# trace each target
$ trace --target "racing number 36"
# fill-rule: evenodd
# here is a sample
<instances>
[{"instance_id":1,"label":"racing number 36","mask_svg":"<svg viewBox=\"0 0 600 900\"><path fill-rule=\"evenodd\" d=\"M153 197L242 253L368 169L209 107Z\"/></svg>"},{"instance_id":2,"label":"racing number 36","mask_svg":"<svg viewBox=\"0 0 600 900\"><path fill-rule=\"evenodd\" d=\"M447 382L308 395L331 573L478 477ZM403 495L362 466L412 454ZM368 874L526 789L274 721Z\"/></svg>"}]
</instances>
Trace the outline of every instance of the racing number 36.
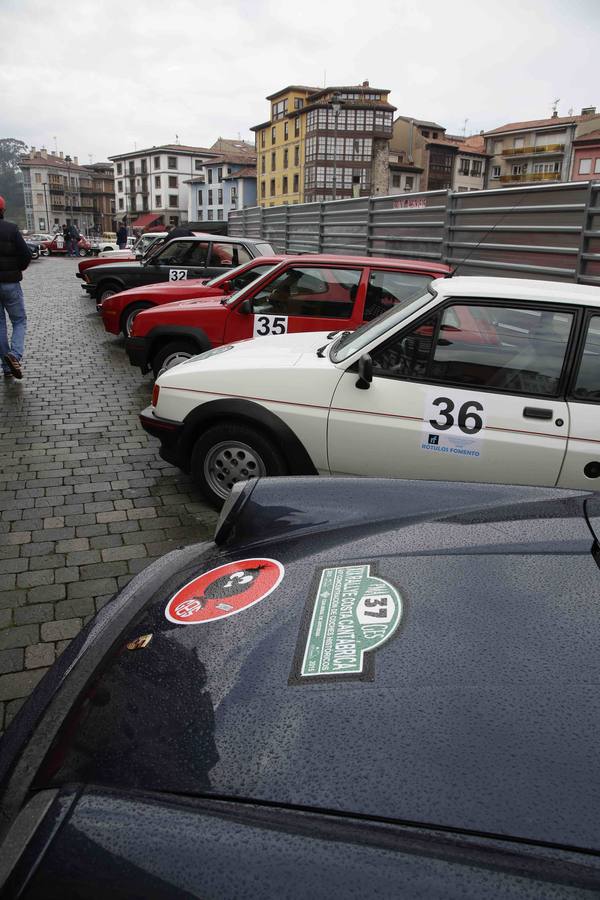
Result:
<instances>
[{"instance_id":1,"label":"racing number 36","mask_svg":"<svg viewBox=\"0 0 600 900\"><path fill-rule=\"evenodd\" d=\"M467 401L459 407L456 423L462 432L469 435L477 434L483 427L482 417L477 412L483 412L483 405L477 401ZM455 404L449 397L439 397L434 400L432 405L439 408L439 418L429 420L430 426L444 432L455 425L455 419L453 415Z\"/></svg>"}]
</instances>

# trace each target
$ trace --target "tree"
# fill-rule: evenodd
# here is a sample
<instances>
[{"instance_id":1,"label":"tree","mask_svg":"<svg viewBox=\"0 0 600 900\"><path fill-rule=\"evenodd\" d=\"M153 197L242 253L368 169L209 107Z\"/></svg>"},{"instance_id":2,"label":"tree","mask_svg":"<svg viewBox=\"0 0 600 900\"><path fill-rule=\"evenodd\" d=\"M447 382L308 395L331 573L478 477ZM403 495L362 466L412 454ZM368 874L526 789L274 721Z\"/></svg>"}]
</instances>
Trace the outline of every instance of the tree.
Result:
<instances>
[{"instance_id":1,"label":"tree","mask_svg":"<svg viewBox=\"0 0 600 900\"><path fill-rule=\"evenodd\" d=\"M28 152L28 147L23 141L13 138L1 138L0 143L0 193L5 199L9 216L12 220L17 222L21 227L25 227L26 223L23 184L23 177L20 167L20 157Z\"/></svg>"}]
</instances>

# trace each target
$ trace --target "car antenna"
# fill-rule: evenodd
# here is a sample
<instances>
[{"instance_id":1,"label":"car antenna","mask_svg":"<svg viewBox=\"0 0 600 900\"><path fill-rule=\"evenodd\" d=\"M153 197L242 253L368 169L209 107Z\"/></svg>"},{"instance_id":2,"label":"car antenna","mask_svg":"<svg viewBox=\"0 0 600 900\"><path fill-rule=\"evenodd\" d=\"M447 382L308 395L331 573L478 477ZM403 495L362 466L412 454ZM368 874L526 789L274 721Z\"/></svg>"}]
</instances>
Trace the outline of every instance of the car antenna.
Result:
<instances>
[{"instance_id":1,"label":"car antenna","mask_svg":"<svg viewBox=\"0 0 600 900\"><path fill-rule=\"evenodd\" d=\"M504 212L498 219L493 226L489 228L485 234L480 239L477 243L456 266L451 275L457 274L459 268L466 263L466 262L471 256L480 246L483 242L507 216L513 212L521 203L526 198L524 193L515 204Z\"/></svg>"}]
</instances>

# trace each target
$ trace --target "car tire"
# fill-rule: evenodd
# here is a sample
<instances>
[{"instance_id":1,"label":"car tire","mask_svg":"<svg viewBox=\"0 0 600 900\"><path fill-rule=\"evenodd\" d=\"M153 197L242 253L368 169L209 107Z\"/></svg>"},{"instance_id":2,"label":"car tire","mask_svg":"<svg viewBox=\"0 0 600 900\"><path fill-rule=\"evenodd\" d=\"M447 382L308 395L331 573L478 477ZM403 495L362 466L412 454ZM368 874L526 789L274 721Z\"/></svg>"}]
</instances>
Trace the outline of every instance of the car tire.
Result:
<instances>
[{"instance_id":1,"label":"car tire","mask_svg":"<svg viewBox=\"0 0 600 900\"><path fill-rule=\"evenodd\" d=\"M101 304L106 299L118 293L122 290L122 287L114 282L105 282L98 286L97 297L97 302Z\"/></svg>"},{"instance_id":2,"label":"car tire","mask_svg":"<svg viewBox=\"0 0 600 900\"><path fill-rule=\"evenodd\" d=\"M221 508L227 498L234 483L252 477L285 475L289 471L284 457L272 441L261 432L250 425L240 422L227 423L223 422L207 429L197 440L192 451L190 471L193 479L212 506L217 509Z\"/></svg>"},{"instance_id":3,"label":"car tire","mask_svg":"<svg viewBox=\"0 0 600 900\"><path fill-rule=\"evenodd\" d=\"M139 312L151 308L153 304L140 302L131 304L122 311L120 322L121 332L125 338L129 337L131 333L131 329L133 321Z\"/></svg>"},{"instance_id":4,"label":"car tire","mask_svg":"<svg viewBox=\"0 0 600 900\"><path fill-rule=\"evenodd\" d=\"M151 362L154 377L157 378L161 373L183 361L203 352L193 340L181 338L170 342L159 348L153 356Z\"/></svg>"},{"instance_id":5,"label":"car tire","mask_svg":"<svg viewBox=\"0 0 600 900\"><path fill-rule=\"evenodd\" d=\"M88 251L85 248L81 247L79 248L78 249L78 255L79 257L83 257L87 256Z\"/></svg>"}]
</instances>

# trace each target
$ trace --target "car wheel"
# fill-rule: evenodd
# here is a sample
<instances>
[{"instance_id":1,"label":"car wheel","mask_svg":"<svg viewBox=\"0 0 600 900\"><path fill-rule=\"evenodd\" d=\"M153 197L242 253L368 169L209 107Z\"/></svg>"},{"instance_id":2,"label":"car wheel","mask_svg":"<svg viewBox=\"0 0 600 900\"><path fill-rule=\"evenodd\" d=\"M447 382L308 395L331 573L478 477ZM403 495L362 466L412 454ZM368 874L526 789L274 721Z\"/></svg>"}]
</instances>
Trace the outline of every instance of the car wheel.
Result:
<instances>
[{"instance_id":1,"label":"car wheel","mask_svg":"<svg viewBox=\"0 0 600 900\"><path fill-rule=\"evenodd\" d=\"M85 248L81 247L78 250L78 254L80 257L84 257L86 256L88 251Z\"/></svg>"},{"instance_id":2,"label":"car wheel","mask_svg":"<svg viewBox=\"0 0 600 900\"><path fill-rule=\"evenodd\" d=\"M123 312L121 316L121 331L124 337L129 337L131 333L132 325L135 318L140 311L151 308L152 304L146 303L134 303L127 307Z\"/></svg>"},{"instance_id":3,"label":"car wheel","mask_svg":"<svg viewBox=\"0 0 600 900\"><path fill-rule=\"evenodd\" d=\"M227 498L234 483L254 477L283 475L287 473L287 467L284 459L277 447L259 431L251 426L240 423L222 423L208 429L196 442L191 457L191 475L209 501L216 509L220 509Z\"/></svg>"},{"instance_id":4,"label":"car wheel","mask_svg":"<svg viewBox=\"0 0 600 900\"><path fill-rule=\"evenodd\" d=\"M198 354L202 351L193 340L189 340L180 339L172 341L160 348L154 355L152 359L152 368L156 379L161 373Z\"/></svg>"},{"instance_id":5,"label":"car wheel","mask_svg":"<svg viewBox=\"0 0 600 900\"><path fill-rule=\"evenodd\" d=\"M113 283L105 283L104 285L99 287L97 299L100 304L105 300L121 291L121 287Z\"/></svg>"}]
</instances>

